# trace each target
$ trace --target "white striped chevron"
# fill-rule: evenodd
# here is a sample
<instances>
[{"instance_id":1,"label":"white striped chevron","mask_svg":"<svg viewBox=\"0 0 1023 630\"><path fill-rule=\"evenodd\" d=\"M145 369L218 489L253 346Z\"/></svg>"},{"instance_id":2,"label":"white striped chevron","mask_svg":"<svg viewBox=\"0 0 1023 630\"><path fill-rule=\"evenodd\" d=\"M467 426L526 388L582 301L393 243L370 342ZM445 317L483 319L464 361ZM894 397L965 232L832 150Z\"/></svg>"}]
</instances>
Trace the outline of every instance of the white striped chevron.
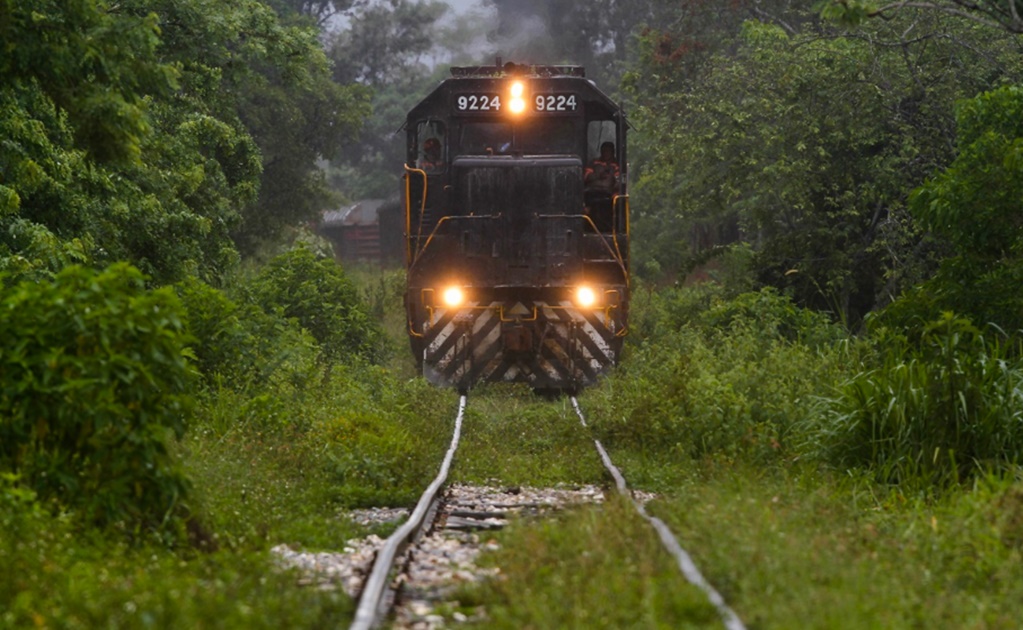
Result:
<instances>
[{"instance_id":1,"label":"white striped chevron","mask_svg":"<svg viewBox=\"0 0 1023 630\"><path fill-rule=\"evenodd\" d=\"M616 335L619 313L616 309L581 309L566 300L558 302L497 301L486 304L471 304L458 309L433 311L433 322L424 322L422 331L425 338L423 364L425 377L434 384L467 388L478 382L524 382L537 389L570 389L591 385L617 361L622 341Z\"/></svg>"}]
</instances>

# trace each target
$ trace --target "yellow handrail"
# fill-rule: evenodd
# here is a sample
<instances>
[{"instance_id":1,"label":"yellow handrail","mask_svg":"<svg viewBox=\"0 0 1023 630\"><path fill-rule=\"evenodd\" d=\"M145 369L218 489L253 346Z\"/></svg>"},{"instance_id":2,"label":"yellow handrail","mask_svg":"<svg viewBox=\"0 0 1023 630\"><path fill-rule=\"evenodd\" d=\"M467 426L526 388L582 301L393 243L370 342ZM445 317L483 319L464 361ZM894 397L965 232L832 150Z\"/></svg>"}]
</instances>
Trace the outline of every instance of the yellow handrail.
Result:
<instances>
[{"instance_id":1,"label":"yellow handrail","mask_svg":"<svg viewBox=\"0 0 1023 630\"><path fill-rule=\"evenodd\" d=\"M414 168L404 165L406 173L405 179L406 183L405 205L406 223L406 234L411 236L411 179L407 176L411 173L416 173L421 175L423 179L422 201L419 216L419 222L417 230L417 243L421 237L422 223L427 197L427 191L428 179L427 174L423 169ZM411 238L406 238L406 264L409 265L413 262L411 248Z\"/></svg>"},{"instance_id":2,"label":"yellow handrail","mask_svg":"<svg viewBox=\"0 0 1023 630\"><path fill-rule=\"evenodd\" d=\"M629 196L627 195L614 195L612 200L613 212L617 212L619 198L624 200L625 235L629 238L630 222L630 215ZM613 233L613 238L616 251L620 260L624 261L624 256L622 255L620 245L618 241L618 232L615 226ZM630 274L625 273L626 286L630 286Z\"/></svg>"}]
</instances>

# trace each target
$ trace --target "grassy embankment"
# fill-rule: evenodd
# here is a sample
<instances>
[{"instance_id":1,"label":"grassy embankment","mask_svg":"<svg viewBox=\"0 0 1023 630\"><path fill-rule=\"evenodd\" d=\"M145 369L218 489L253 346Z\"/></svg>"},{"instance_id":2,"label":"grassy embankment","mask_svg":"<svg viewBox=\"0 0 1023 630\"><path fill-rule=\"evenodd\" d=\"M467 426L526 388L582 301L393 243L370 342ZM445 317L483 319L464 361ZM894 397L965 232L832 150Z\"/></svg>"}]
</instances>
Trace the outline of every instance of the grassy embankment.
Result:
<instances>
[{"instance_id":1,"label":"grassy embankment","mask_svg":"<svg viewBox=\"0 0 1023 630\"><path fill-rule=\"evenodd\" d=\"M1023 486L1012 448L1021 392L1018 360L964 332L962 322L947 321L933 329L939 362L912 349L849 340L838 330L771 293L749 294L725 301L714 288L665 292L637 305L634 324L640 336L618 374L582 398L599 436L635 487L659 493L649 510L668 522L708 578L750 627L799 628L1018 627L1023 590ZM466 602L486 601L491 618L486 627L720 627L718 617L682 579L645 526L616 503L607 508L579 510L543 525L523 523L498 536L504 547L493 556L505 579L466 594ZM576 421L568 409L555 408L554 435ZM908 385L905 370L923 360L932 362Z\"/></svg>"},{"instance_id":2,"label":"grassy embankment","mask_svg":"<svg viewBox=\"0 0 1023 630\"><path fill-rule=\"evenodd\" d=\"M916 359L897 362L877 344L849 341L842 332L769 292L728 298L712 289L637 293L629 352L617 374L581 397L594 430L636 488L659 493L649 509L669 523L706 575L747 623L755 627L1015 627L1023 588L1023 492L1003 428L1019 395L1016 363L993 347L966 343L950 355L963 383L952 394L964 411L948 414L939 392L919 393L935 384L900 377ZM5 481L0 547L3 627L316 627L346 624L353 608L346 596L297 587L294 575L274 570L268 549L274 545L339 550L347 539L369 533L343 518L347 507L410 504L445 448L456 397L412 379L396 313L400 298L393 278L373 278L362 291L396 340L377 359L384 367L291 361L292 367L255 387L208 380L185 437L174 449L191 483L187 541L125 536L122 530L85 527L74 515L37 504L16 482ZM496 536L503 546L487 560L501 566L503 580L462 593L465 607L486 602L490 627L719 627L718 617L666 556L652 532L618 500L601 507L575 509L543 522L521 521ZM474 391L454 476L461 482L535 485L608 483L574 414L564 401L547 402L520 388L493 386ZM862 396L869 381L891 395Z\"/></svg>"},{"instance_id":3,"label":"grassy embankment","mask_svg":"<svg viewBox=\"0 0 1023 630\"><path fill-rule=\"evenodd\" d=\"M448 396L410 377L406 354L385 343L361 315L368 306L354 304L348 284L333 269L303 250L283 257L224 292L190 281L176 288L181 305L166 290L153 299L142 285L114 274L4 292L4 306L22 300L3 317L25 328L20 354L4 354L3 432L5 465L0 481L0 627L107 628L161 627L204 628L312 628L347 624L354 606L347 596L298 587L295 574L278 570L268 549L282 543L298 549L341 550L347 539L369 533L344 517L349 507L411 503L447 440L435 427L450 422ZM135 402L135 389L155 392L143 401L172 399L176 409L157 409ZM75 325L33 333L40 312ZM87 482L96 488L123 487L122 493L61 491ZM74 374L73 369L92 377L65 382L32 374ZM336 318L340 303L361 327L345 327ZM344 354L364 342L373 358ZM190 376L180 358L185 344L193 361ZM55 409L50 422L33 420L41 409ZM137 496L148 497L149 512L138 509ZM179 441L167 427L187 427ZM179 321L187 320L192 338L184 336ZM174 392L156 392L173 378ZM94 346L82 343L93 338L111 340ZM121 370L109 377L102 365ZM53 371L58 360L70 367ZM44 483L59 472L56 485Z\"/></svg>"}]
</instances>

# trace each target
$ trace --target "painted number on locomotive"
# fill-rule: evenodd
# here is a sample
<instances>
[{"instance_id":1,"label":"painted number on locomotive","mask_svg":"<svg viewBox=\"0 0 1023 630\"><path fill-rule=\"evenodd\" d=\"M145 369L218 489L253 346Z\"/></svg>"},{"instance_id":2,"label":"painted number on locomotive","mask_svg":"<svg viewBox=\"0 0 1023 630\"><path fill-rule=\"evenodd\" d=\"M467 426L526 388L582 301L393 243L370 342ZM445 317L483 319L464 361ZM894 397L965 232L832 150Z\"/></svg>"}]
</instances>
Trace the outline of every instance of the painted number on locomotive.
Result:
<instances>
[{"instance_id":1,"label":"painted number on locomotive","mask_svg":"<svg viewBox=\"0 0 1023 630\"><path fill-rule=\"evenodd\" d=\"M574 112L577 108L577 100L575 94L537 94L534 101L535 111L542 112Z\"/></svg>"},{"instance_id":2,"label":"painted number on locomotive","mask_svg":"<svg viewBox=\"0 0 1023 630\"><path fill-rule=\"evenodd\" d=\"M487 94L481 93L479 94L468 94L458 95L456 99L456 107L458 111L487 112L491 111L498 112L501 110L501 99L499 94Z\"/></svg>"}]
</instances>

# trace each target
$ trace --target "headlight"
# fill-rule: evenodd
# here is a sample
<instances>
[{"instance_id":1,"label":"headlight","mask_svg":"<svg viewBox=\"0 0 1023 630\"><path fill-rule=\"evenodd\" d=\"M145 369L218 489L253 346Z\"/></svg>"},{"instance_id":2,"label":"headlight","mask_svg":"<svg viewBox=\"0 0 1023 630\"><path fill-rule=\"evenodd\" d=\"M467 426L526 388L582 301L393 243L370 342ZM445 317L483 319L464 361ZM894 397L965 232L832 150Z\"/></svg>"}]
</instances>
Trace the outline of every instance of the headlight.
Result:
<instances>
[{"instance_id":1,"label":"headlight","mask_svg":"<svg viewBox=\"0 0 1023 630\"><path fill-rule=\"evenodd\" d=\"M594 306L596 302L597 298L595 291L591 288L587 286L581 286L576 291L576 302L580 307L587 308Z\"/></svg>"},{"instance_id":2,"label":"headlight","mask_svg":"<svg viewBox=\"0 0 1023 630\"><path fill-rule=\"evenodd\" d=\"M445 289L442 294L442 300L445 306L452 308L460 306L464 300L464 292L460 287L452 286Z\"/></svg>"},{"instance_id":3,"label":"headlight","mask_svg":"<svg viewBox=\"0 0 1023 630\"><path fill-rule=\"evenodd\" d=\"M525 89L524 84L520 81L513 81L510 87L509 109L514 114L519 114L526 110L526 105L524 97Z\"/></svg>"}]
</instances>

